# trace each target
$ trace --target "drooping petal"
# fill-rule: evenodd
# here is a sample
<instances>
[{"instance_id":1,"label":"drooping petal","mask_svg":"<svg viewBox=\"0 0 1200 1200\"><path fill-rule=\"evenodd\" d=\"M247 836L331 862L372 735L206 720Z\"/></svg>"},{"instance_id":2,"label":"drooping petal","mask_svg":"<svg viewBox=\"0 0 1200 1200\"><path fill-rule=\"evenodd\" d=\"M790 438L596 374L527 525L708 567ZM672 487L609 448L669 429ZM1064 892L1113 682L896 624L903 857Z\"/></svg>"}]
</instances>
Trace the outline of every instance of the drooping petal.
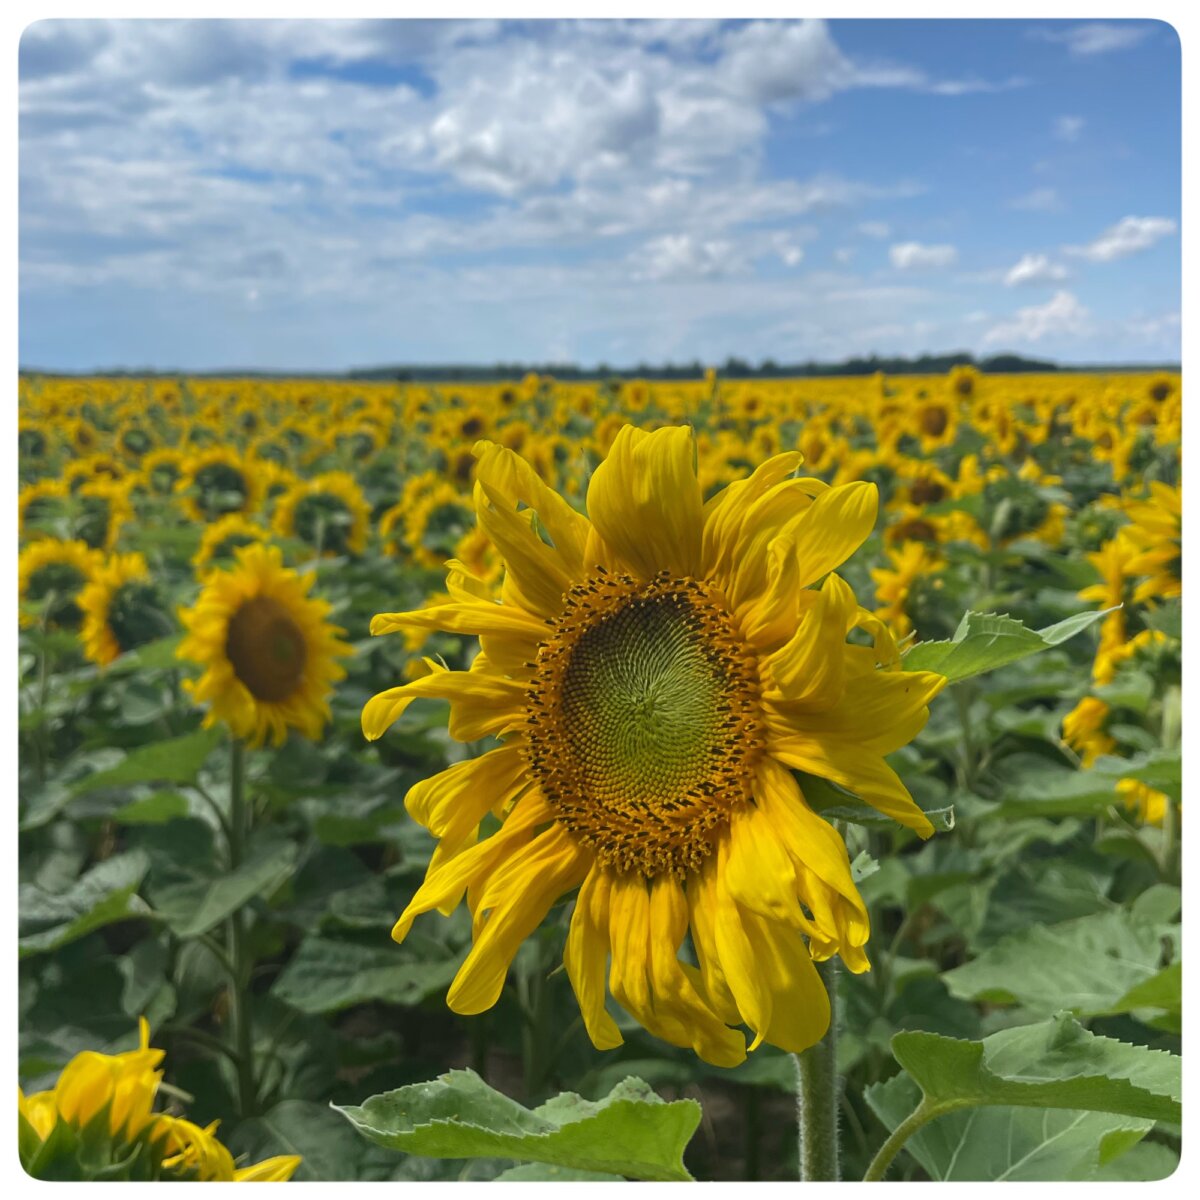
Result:
<instances>
[{"instance_id":1,"label":"drooping petal","mask_svg":"<svg viewBox=\"0 0 1200 1200\"><path fill-rule=\"evenodd\" d=\"M488 1010L498 1000L511 962L522 941L533 933L556 901L584 880L592 858L563 826L554 823L517 854L508 856L486 879L477 905L474 945L456 975L446 998L450 1009L465 1016Z\"/></svg>"},{"instance_id":2,"label":"drooping petal","mask_svg":"<svg viewBox=\"0 0 1200 1200\"><path fill-rule=\"evenodd\" d=\"M513 796L523 783L526 766L519 744L508 744L476 758L458 763L414 785L405 796L405 807L411 816L438 838L460 839L481 821L486 813Z\"/></svg>"},{"instance_id":3,"label":"drooping petal","mask_svg":"<svg viewBox=\"0 0 1200 1200\"><path fill-rule=\"evenodd\" d=\"M619 1029L605 1006L606 984L610 948L608 923L610 876L594 865L580 888L564 951L564 963L590 1039L599 1050L612 1049L624 1043Z\"/></svg>"},{"instance_id":4,"label":"drooping petal","mask_svg":"<svg viewBox=\"0 0 1200 1200\"><path fill-rule=\"evenodd\" d=\"M597 467L589 486L587 501L590 519L608 547L636 574L646 580L665 570L678 577L696 577L700 574L703 519L701 491L696 472L694 436L690 427L667 427L649 433L626 425L618 434L607 458Z\"/></svg>"},{"instance_id":5,"label":"drooping petal","mask_svg":"<svg viewBox=\"0 0 1200 1200\"><path fill-rule=\"evenodd\" d=\"M614 998L650 1032L673 1044L693 1048L702 1058L717 1065L734 1066L745 1058L744 1038L728 1026L709 1008L684 971L676 955L686 929L686 903L678 883L671 875L660 876L650 883L634 874L614 879L611 891L610 934L612 941L612 963L610 984Z\"/></svg>"},{"instance_id":6,"label":"drooping petal","mask_svg":"<svg viewBox=\"0 0 1200 1200\"><path fill-rule=\"evenodd\" d=\"M797 735L791 737L771 738L767 752L789 766L831 781L853 792L865 802L925 838L932 836L934 829L928 818L915 802L895 772L881 756L858 746L827 739L819 740Z\"/></svg>"},{"instance_id":7,"label":"drooping petal","mask_svg":"<svg viewBox=\"0 0 1200 1200\"><path fill-rule=\"evenodd\" d=\"M393 927L392 936L398 943L404 940L416 916L437 909L441 910L450 898L459 898L465 888L478 882L511 856L520 854L533 836L535 828L551 819L554 813L539 792L529 792L519 801L499 831L434 869L432 865L423 883Z\"/></svg>"}]
</instances>

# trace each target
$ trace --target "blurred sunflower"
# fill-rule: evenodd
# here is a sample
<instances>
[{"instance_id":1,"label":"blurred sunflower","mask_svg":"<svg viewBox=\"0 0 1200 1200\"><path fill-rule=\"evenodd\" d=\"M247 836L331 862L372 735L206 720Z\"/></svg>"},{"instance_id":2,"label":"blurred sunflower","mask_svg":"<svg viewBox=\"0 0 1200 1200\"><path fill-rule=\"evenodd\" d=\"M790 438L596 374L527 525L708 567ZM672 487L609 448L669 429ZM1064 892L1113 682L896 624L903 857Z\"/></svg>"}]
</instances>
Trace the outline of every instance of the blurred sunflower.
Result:
<instances>
[{"instance_id":1,"label":"blurred sunflower","mask_svg":"<svg viewBox=\"0 0 1200 1200\"><path fill-rule=\"evenodd\" d=\"M168 609L150 574L145 558L140 553L116 554L96 569L78 600L84 616L80 635L86 657L100 666L108 665L122 654L175 632Z\"/></svg>"},{"instance_id":2,"label":"blurred sunflower","mask_svg":"<svg viewBox=\"0 0 1200 1200\"><path fill-rule=\"evenodd\" d=\"M296 537L321 556L361 555L365 549L370 509L358 484L349 473L335 470L298 483L280 497L276 504L273 521L274 529L280 537Z\"/></svg>"},{"instance_id":3,"label":"blurred sunflower","mask_svg":"<svg viewBox=\"0 0 1200 1200\"><path fill-rule=\"evenodd\" d=\"M449 671L430 661L430 674L372 697L362 712L364 733L375 740L419 697L449 701L451 735L465 741L496 735L502 746L415 785L405 798L409 812L441 839L422 885L392 931L402 941L421 912L451 912L467 893L475 941L448 994L451 1009L469 1015L495 1004L516 949L562 895L579 888L565 950L565 965L593 1043L611 1049L623 1040L605 1005L605 975L614 998L653 1034L727 1067L745 1059L744 1021L761 1041L798 1053L819 1040L829 1024L829 1001L813 962L838 954L853 972L867 970L868 919L840 836L807 804L792 768L831 780L925 837L933 829L884 757L914 737L945 680L938 674L901 672L893 638L834 571L868 536L876 520L877 489L861 482L833 489L818 480L792 477L801 455L782 453L704 503L690 428L625 429L590 480L587 518L574 510L521 458L490 442L477 445L476 514L507 566L499 604L483 582L452 565L446 605L374 618L372 633L423 627L480 636L481 651L469 671ZM499 831L479 842L480 822L490 813L501 820ZM847 643L853 628L869 631L873 647ZM689 931L696 965L678 957Z\"/></svg>"},{"instance_id":4,"label":"blurred sunflower","mask_svg":"<svg viewBox=\"0 0 1200 1200\"><path fill-rule=\"evenodd\" d=\"M216 1122L203 1129L181 1117L152 1111L162 1076L163 1051L149 1047L149 1027L144 1018L139 1023L139 1048L113 1056L87 1050L77 1054L64 1068L53 1089L26 1096L19 1089L19 1157L24 1170L34 1178L64 1180L104 1179L249 1182L289 1180L302 1160L300 1156L279 1156L245 1167L237 1168L230 1152L215 1136Z\"/></svg>"},{"instance_id":5,"label":"blurred sunflower","mask_svg":"<svg viewBox=\"0 0 1200 1200\"><path fill-rule=\"evenodd\" d=\"M246 514L256 509L262 495L260 477L247 461L235 451L219 446L190 455L185 459L182 474L174 487L187 515L197 522L207 523L233 512Z\"/></svg>"},{"instance_id":6,"label":"blurred sunflower","mask_svg":"<svg viewBox=\"0 0 1200 1200\"><path fill-rule=\"evenodd\" d=\"M267 529L239 513L231 513L206 526L198 549L191 561L198 577L203 578L207 569L213 566L227 566L233 562L235 550L239 547L269 540L269 533Z\"/></svg>"},{"instance_id":7,"label":"blurred sunflower","mask_svg":"<svg viewBox=\"0 0 1200 1200\"><path fill-rule=\"evenodd\" d=\"M79 599L102 559L102 555L81 540L65 541L47 537L34 542L20 553L18 563L19 600L45 604L44 619L49 627L78 629L84 618ZM36 622L31 612L20 612L20 625L29 626Z\"/></svg>"},{"instance_id":8,"label":"blurred sunflower","mask_svg":"<svg viewBox=\"0 0 1200 1200\"><path fill-rule=\"evenodd\" d=\"M315 578L283 567L280 550L273 546L254 544L235 549L236 565L230 570L212 570L194 607L178 613L188 632L178 650L178 655L206 668L200 679L183 685L198 703L210 705L203 724L207 727L224 720L235 736L256 747L269 735L276 745L282 744L290 727L316 740L330 717L328 697L334 683L346 674L336 660L349 654L351 648L337 636L344 631L328 623L329 603L307 596Z\"/></svg>"}]
</instances>

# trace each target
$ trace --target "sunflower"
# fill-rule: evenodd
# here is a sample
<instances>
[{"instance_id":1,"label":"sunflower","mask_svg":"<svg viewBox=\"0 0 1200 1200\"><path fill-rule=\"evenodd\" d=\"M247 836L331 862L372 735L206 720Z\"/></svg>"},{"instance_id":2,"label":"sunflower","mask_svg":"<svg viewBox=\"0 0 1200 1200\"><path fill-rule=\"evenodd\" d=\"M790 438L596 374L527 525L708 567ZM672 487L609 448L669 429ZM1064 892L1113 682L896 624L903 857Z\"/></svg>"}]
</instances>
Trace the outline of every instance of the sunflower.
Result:
<instances>
[{"instance_id":1,"label":"sunflower","mask_svg":"<svg viewBox=\"0 0 1200 1200\"><path fill-rule=\"evenodd\" d=\"M18 564L19 600L45 603L44 616L47 626L77 630L84 619L79 600L103 556L80 540L65 541L47 537L36 541L20 553ZM35 623L34 615L24 611L19 617L20 625L29 626Z\"/></svg>"},{"instance_id":2,"label":"sunflower","mask_svg":"<svg viewBox=\"0 0 1200 1200\"><path fill-rule=\"evenodd\" d=\"M168 609L151 577L145 558L140 553L116 554L95 571L78 601L84 615L81 634L85 656L98 665L105 666L116 660L120 655L157 639L168 636L174 631Z\"/></svg>"},{"instance_id":3,"label":"sunflower","mask_svg":"<svg viewBox=\"0 0 1200 1200\"><path fill-rule=\"evenodd\" d=\"M1140 823L1162 826L1170 801L1166 794L1150 787L1141 781L1131 778L1121 778L1114 787L1125 807L1137 818Z\"/></svg>"},{"instance_id":4,"label":"sunflower","mask_svg":"<svg viewBox=\"0 0 1200 1200\"><path fill-rule=\"evenodd\" d=\"M233 561L235 551L238 547L268 540L269 532L262 526L238 513L231 513L207 526L201 538L200 546L191 561L198 577L203 578L207 568L214 565L226 566Z\"/></svg>"},{"instance_id":5,"label":"sunflower","mask_svg":"<svg viewBox=\"0 0 1200 1200\"><path fill-rule=\"evenodd\" d=\"M1083 768L1089 768L1099 756L1109 754L1116 746L1116 741L1103 730L1110 713L1109 705L1095 696L1085 696L1078 703L1063 719L1062 724L1064 742L1079 755Z\"/></svg>"},{"instance_id":6,"label":"sunflower","mask_svg":"<svg viewBox=\"0 0 1200 1200\"><path fill-rule=\"evenodd\" d=\"M185 687L197 702L210 705L204 721L206 727L225 720L234 735L257 747L269 734L276 746L285 740L289 726L316 740L330 716L328 696L334 683L346 674L336 660L349 654L351 648L337 636L344 631L328 624L329 603L307 596L314 578L283 567L278 547L254 544L235 549L236 564L231 570L211 572L194 607L178 614L188 632L177 654L206 668L199 681L185 681Z\"/></svg>"},{"instance_id":7,"label":"sunflower","mask_svg":"<svg viewBox=\"0 0 1200 1200\"><path fill-rule=\"evenodd\" d=\"M913 631L913 616L925 594L926 585L933 589L941 589L943 580L932 577L945 569L946 561L922 542L911 541L902 543L898 548L888 547L887 554L890 564L889 568L872 568L870 573L875 584L876 604L875 614L888 625L897 636L904 637Z\"/></svg>"},{"instance_id":8,"label":"sunflower","mask_svg":"<svg viewBox=\"0 0 1200 1200\"><path fill-rule=\"evenodd\" d=\"M26 539L53 537L52 528L65 524L70 506L70 494L66 482L60 479L44 478L20 488L18 503L20 537Z\"/></svg>"},{"instance_id":9,"label":"sunflower","mask_svg":"<svg viewBox=\"0 0 1200 1200\"><path fill-rule=\"evenodd\" d=\"M822 1038L830 1004L813 962L838 954L853 972L867 970L868 912L855 887L842 838L807 803L792 768L842 785L924 837L933 829L884 757L911 739L927 720L927 703L946 683L940 674L899 671L895 642L834 571L863 542L876 522L877 489L861 482L833 489L816 479L791 478L801 455L781 453L704 503L690 428L625 429L590 480L587 518L574 510L522 459L490 442L477 445L477 518L507 566L498 604L483 583L452 566L447 605L374 618L372 633L427 627L480 636L481 651L468 671L449 671L430 660L430 674L372 697L362 712L364 734L374 741L419 697L449 700L451 736L466 741L496 735L501 746L414 786L405 798L409 812L441 839L422 885L392 931L402 941L419 913L452 911L467 892L475 942L449 990L448 1005L459 1014L480 1013L496 1002L515 951L559 898L579 887L564 953L566 968L593 1043L611 1049L623 1040L605 1005L605 972L614 999L655 1035L723 1066L745 1057L744 1021L761 1041L798 1053ZM480 842L479 825L489 812L502 821L499 830ZM873 646L848 644L848 632L868 630ZM689 931L696 962L678 958Z\"/></svg>"},{"instance_id":10,"label":"sunflower","mask_svg":"<svg viewBox=\"0 0 1200 1200\"><path fill-rule=\"evenodd\" d=\"M349 473L335 470L298 483L280 497L276 504L273 522L276 533L282 537L296 537L322 556L361 555L365 549L370 510L360 487Z\"/></svg>"},{"instance_id":11,"label":"sunflower","mask_svg":"<svg viewBox=\"0 0 1200 1200\"><path fill-rule=\"evenodd\" d=\"M162 1076L163 1051L149 1047L149 1027L144 1018L139 1023L139 1048L112 1056L89 1050L77 1054L64 1068L53 1089L26 1096L19 1090L19 1155L23 1168L35 1178L72 1179L179 1180L240 1182L288 1180L303 1160L298 1156L279 1156L238 1169L230 1152L215 1136L216 1122L203 1129L181 1117L152 1111Z\"/></svg>"},{"instance_id":12,"label":"sunflower","mask_svg":"<svg viewBox=\"0 0 1200 1200\"><path fill-rule=\"evenodd\" d=\"M187 514L197 522L208 523L232 512L245 514L254 511L261 498L260 478L249 463L235 451L218 447L193 454L185 460L182 474L174 487Z\"/></svg>"}]
</instances>

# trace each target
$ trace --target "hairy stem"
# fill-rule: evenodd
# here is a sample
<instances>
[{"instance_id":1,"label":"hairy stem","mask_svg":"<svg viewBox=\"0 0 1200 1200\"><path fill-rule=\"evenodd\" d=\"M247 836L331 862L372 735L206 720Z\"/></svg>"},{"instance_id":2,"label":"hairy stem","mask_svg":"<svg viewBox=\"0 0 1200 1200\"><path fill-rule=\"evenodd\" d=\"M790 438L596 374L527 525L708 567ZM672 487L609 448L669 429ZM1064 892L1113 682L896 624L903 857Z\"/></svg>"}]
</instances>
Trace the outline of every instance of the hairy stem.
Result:
<instances>
[{"instance_id":1,"label":"hairy stem","mask_svg":"<svg viewBox=\"0 0 1200 1200\"><path fill-rule=\"evenodd\" d=\"M795 1057L797 1072L797 1116L799 1131L800 1180L807 1182L832 1182L840 1179L838 1137L838 1098L840 1083L838 1078L836 1052L838 1019L836 958L816 965L829 996L830 1006L829 1027L824 1037L816 1044Z\"/></svg>"},{"instance_id":2,"label":"hairy stem","mask_svg":"<svg viewBox=\"0 0 1200 1200\"><path fill-rule=\"evenodd\" d=\"M257 1104L253 1051L250 979L253 964L248 954L247 935L243 911L239 910L230 917L228 923L228 955L233 969L229 989L230 1023L237 1066L238 1107L242 1118L255 1115ZM244 746L235 737L231 744L231 768L229 824L229 858L231 870L236 870L244 860L248 835L248 810L245 797Z\"/></svg>"}]
</instances>

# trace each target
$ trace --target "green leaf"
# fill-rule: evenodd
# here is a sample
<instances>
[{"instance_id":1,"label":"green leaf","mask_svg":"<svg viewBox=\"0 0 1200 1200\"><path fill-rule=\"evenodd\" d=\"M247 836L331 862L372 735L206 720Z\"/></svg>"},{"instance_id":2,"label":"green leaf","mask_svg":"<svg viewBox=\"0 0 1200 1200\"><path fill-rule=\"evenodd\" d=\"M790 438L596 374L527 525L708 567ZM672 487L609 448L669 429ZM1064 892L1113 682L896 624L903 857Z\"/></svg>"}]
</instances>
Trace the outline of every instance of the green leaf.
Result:
<instances>
[{"instance_id":1,"label":"green leaf","mask_svg":"<svg viewBox=\"0 0 1200 1200\"><path fill-rule=\"evenodd\" d=\"M135 894L149 868L149 860L143 852L135 850L106 860L92 868L63 893L51 894L32 884L21 885L19 897L19 909L22 928L42 926L18 938L20 958L56 949L108 924L141 915L146 909Z\"/></svg>"},{"instance_id":2,"label":"green leaf","mask_svg":"<svg viewBox=\"0 0 1200 1200\"><path fill-rule=\"evenodd\" d=\"M413 961L404 959L398 947L378 949L320 937L310 937L304 940L271 989L274 996L305 1013L326 1014L371 1001L409 1006L446 987L454 977L459 965L457 961Z\"/></svg>"},{"instance_id":3,"label":"green leaf","mask_svg":"<svg viewBox=\"0 0 1200 1200\"><path fill-rule=\"evenodd\" d=\"M72 790L72 797L106 787L115 787L138 783L165 783L186 784L194 782L205 759L221 740L223 736L219 729L200 730L182 736L150 743L130 751L118 765L86 777L75 784Z\"/></svg>"},{"instance_id":4,"label":"green leaf","mask_svg":"<svg viewBox=\"0 0 1200 1200\"><path fill-rule=\"evenodd\" d=\"M963 1041L923 1032L901 1032L892 1039L893 1054L907 1073L867 1089L866 1101L888 1128L895 1131L919 1103L929 1120L908 1139L905 1145L934 1180L1088 1179L1136 1143L1156 1120L1178 1123L1181 1118L1181 1062L1177 1056L1091 1034L1069 1016L1062 1013L1047 1022L1000 1031L981 1041Z\"/></svg>"},{"instance_id":5,"label":"green leaf","mask_svg":"<svg viewBox=\"0 0 1200 1200\"><path fill-rule=\"evenodd\" d=\"M282 1102L260 1117L239 1123L229 1140L231 1150L251 1163L278 1155L300 1155L303 1160L293 1177L294 1181L347 1181L388 1179L396 1159L381 1148L366 1147L351 1127L326 1105L294 1098Z\"/></svg>"},{"instance_id":6,"label":"green leaf","mask_svg":"<svg viewBox=\"0 0 1200 1200\"><path fill-rule=\"evenodd\" d=\"M628 1078L603 1099L594 1103L565 1092L531 1112L488 1086L473 1071L450 1071L436 1080L372 1097L359 1107L338 1108L364 1136L376 1143L413 1154L451 1158L500 1157L645 1180L690 1180L681 1156L701 1118L700 1106L692 1099L665 1103L641 1080Z\"/></svg>"},{"instance_id":7,"label":"green leaf","mask_svg":"<svg viewBox=\"0 0 1200 1200\"><path fill-rule=\"evenodd\" d=\"M210 930L257 896L270 894L292 873L298 857L298 847L292 841L272 840L258 844L237 869L215 877L199 876L154 891L154 904L174 933L181 938L195 937Z\"/></svg>"},{"instance_id":8,"label":"green leaf","mask_svg":"<svg viewBox=\"0 0 1200 1200\"><path fill-rule=\"evenodd\" d=\"M1122 995L1158 972L1162 951L1156 927L1124 910L1092 914L1050 926L1038 925L1007 935L970 962L944 973L943 978L953 996L1002 1004L1017 1003L1036 1016L1046 1016L1067 1008L1082 1016L1116 1013Z\"/></svg>"},{"instance_id":9,"label":"green leaf","mask_svg":"<svg viewBox=\"0 0 1200 1200\"><path fill-rule=\"evenodd\" d=\"M112 816L116 822L127 825L138 824L163 824L171 820L187 816L189 809L187 798L176 791L163 790L127 803L115 811Z\"/></svg>"},{"instance_id":10,"label":"green leaf","mask_svg":"<svg viewBox=\"0 0 1200 1200\"><path fill-rule=\"evenodd\" d=\"M1112 609L1078 614L1038 631L1032 630L1008 615L969 612L964 615L953 637L949 640L918 643L905 654L903 664L905 671L927 670L942 674L951 682L957 682L1007 665L1059 644L1087 628L1106 615Z\"/></svg>"},{"instance_id":11,"label":"green leaf","mask_svg":"<svg viewBox=\"0 0 1200 1200\"><path fill-rule=\"evenodd\" d=\"M1139 1009L1161 1009L1173 1015L1182 1015L1182 984L1181 961L1176 961L1149 978L1133 987L1118 1000L1112 1012L1127 1012Z\"/></svg>"}]
</instances>

